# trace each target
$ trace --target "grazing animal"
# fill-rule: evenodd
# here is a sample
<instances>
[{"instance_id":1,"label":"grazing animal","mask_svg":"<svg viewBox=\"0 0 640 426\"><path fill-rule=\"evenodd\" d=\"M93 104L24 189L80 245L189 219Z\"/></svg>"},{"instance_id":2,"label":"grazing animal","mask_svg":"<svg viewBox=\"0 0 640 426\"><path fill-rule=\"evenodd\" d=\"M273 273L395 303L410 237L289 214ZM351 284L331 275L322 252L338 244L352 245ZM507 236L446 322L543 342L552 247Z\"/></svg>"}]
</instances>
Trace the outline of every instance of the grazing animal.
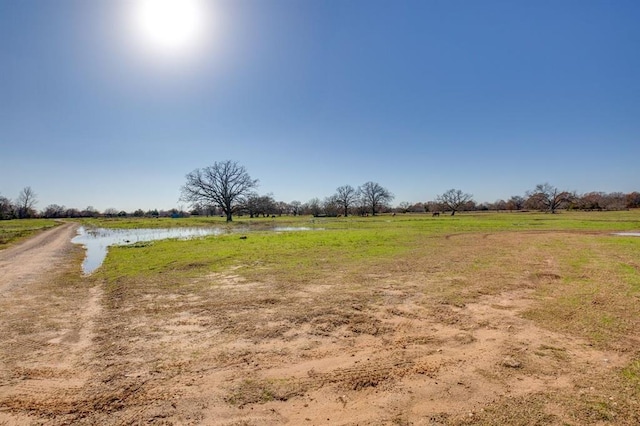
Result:
<instances>
[{"instance_id":1,"label":"grazing animal","mask_svg":"<svg viewBox=\"0 0 640 426\"><path fill-rule=\"evenodd\" d=\"M243 236L245 235L241 236L240 235L240 239L244 239L242 240L247 239L247 236Z\"/></svg>"},{"instance_id":2,"label":"grazing animal","mask_svg":"<svg viewBox=\"0 0 640 426\"><path fill-rule=\"evenodd\" d=\"M439 217L440 215L440 213L438 212L433 212L432 215L432 217Z\"/></svg>"}]
</instances>

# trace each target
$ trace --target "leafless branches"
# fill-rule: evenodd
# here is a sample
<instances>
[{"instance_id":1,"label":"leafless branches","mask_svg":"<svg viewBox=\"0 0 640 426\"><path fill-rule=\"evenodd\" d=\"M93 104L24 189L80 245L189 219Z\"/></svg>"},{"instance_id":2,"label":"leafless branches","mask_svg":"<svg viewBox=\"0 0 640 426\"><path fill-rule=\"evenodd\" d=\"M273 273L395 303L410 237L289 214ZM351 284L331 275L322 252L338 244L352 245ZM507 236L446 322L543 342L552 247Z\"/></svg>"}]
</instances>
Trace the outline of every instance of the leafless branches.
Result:
<instances>
[{"instance_id":1,"label":"leafless branches","mask_svg":"<svg viewBox=\"0 0 640 426\"><path fill-rule=\"evenodd\" d=\"M233 161L228 160L221 162L216 162L211 166L195 170L186 175L187 182L181 189L181 200L191 204L207 206L216 205L222 209L228 221L232 221L232 214L238 210L244 202L246 196L250 193L251 189L257 187L258 181L251 178L244 167Z\"/></svg>"}]
</instances>

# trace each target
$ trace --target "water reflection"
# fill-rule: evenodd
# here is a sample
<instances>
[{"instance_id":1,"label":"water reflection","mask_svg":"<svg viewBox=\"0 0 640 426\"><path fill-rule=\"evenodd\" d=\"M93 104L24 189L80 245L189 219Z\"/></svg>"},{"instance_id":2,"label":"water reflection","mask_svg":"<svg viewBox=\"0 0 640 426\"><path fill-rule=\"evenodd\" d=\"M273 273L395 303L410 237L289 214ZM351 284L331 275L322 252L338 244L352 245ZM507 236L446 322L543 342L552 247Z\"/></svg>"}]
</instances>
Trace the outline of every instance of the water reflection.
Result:
<instances>
[{"instance_id":1,"label":"water reflection","mask_svg":"<svg viewBox=\"0 0 640 426\"><path fill-rule=\"evenodd\" d=\"M271 231L278 232L286 232L305 231L318 230L322 230L325 228L321 228L301 227L275 227L271 229L273 230Z\"/></svg>"},{"instance_id":2,"label":"water reflection","mask_svg":"<svg viewBox=\"0 0 640 426\"><path fill-rule=\"evenodd\" d=\"M118 245L125 245L164 239L186 239L223 234L225 230L218 228L173 228L151 229L118 229L90 228L80 227L78 231L78 235L72 239L73 243L80 244L84 246L86 250L86 256L82 265L82 269L85 274L89 274L99 267L106 257L109 246Z\"/></svg>"}]
</instances>

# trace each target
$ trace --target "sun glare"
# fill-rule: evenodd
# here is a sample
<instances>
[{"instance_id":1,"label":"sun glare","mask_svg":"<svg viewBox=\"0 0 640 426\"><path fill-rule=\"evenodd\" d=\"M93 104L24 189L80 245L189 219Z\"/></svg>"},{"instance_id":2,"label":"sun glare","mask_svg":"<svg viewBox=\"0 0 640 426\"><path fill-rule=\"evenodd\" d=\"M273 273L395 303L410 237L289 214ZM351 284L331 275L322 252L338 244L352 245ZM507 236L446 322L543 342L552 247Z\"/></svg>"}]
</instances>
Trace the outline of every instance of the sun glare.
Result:
<instances>
[{"instance_id":1,"label":"sun glare","mask_svg":"<svg viewBox=\"0 0 640 426\"><path fill-rule=\"evenodd\" d=\"M141 41L149 48L164 54L183 54L195 48L206 39L207 15L205 0L138 0L133 11L134 25Z\"/></svg>"}]
</instances>

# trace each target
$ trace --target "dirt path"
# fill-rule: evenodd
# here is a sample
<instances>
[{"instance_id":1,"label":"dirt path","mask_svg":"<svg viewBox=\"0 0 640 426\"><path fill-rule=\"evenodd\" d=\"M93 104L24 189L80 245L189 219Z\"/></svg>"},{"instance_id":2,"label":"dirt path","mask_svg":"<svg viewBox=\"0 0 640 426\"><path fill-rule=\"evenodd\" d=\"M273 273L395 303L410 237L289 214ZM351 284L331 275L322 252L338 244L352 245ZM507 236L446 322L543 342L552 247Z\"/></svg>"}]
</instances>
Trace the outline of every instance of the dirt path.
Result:
<instances>
[{"instance_id":1,"label":"dirt path","mask_svg":"<svg viewBox=\"0 0 640 426\"><path fill-rule=\"evenodd\" d=\"M0 295L17 287L22 287L31 283L37 282L48 273L56 270L68 260L68 255L73 246L70 240L75 235L77 224L68 223L44 232L13 247L0 251Z\"/></svg>"},{"instance_id":2,"label":"dirt path","mask_svg":"<svg viewBox=\"0 0 640 426\"><path fill-rule=\"evenodd\" d=\"M93 358L92 348L94 321L100 312L101 290L97 287L86 286L80 271L80 264L83 254L82 247L70 243L78 224L68 223L42 233L20 244L0 252L0 425L55 424L65 424L64 412L70 410L65 402L70 395L75 400L94 375L88 366Z\"/></svg>"}]
</instances>

